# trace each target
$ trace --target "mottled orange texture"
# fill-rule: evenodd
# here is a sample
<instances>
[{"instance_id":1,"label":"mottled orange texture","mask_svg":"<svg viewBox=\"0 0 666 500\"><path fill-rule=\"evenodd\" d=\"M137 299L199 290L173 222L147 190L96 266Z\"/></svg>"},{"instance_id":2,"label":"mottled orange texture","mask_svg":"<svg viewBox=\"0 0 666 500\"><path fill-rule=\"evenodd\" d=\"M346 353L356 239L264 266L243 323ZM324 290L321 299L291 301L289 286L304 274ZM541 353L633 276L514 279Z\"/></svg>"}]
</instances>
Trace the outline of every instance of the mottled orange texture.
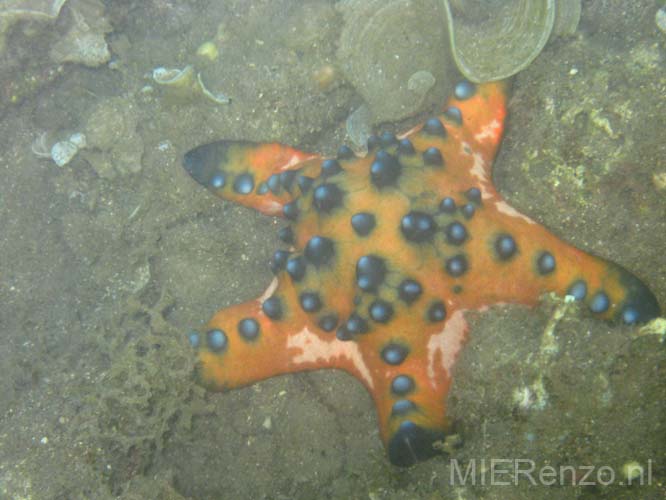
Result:
<instances>
[{"instance_id":1,"label":"mottled orange texture","mask_svg":"<svg viewBox=\"0 0 666 500\"><path fill-rule=\"evenodd\" d=\"M376 402L382 440L394 465L406 466L436 454L432 444L447 432L446 405L454 364L468 332L463 313L499 303L535 304L544 292L568 293L585 302L598 318L638 324L659 315L659 307L652 293L636 277L617 265L574 248L507 204L492 185L491 166L502 137L506 110L506 83L489 83L477 87L463 81L439 115L399 137L387 133L370 139L368 154L360 158L343 146L335 159L326 159L277 144L223 141L197 147L185 155L184 165L194 178L220 196L271 214L281 213L293 223L281 237L291 248L276 252L271 265L277 277L263 297L217 312L202 332L192 332L189 340L198 350L197 378L212 391L237 388L278 374L326 368L343 369L362 381Z\"/></svg>"}]
</instances>

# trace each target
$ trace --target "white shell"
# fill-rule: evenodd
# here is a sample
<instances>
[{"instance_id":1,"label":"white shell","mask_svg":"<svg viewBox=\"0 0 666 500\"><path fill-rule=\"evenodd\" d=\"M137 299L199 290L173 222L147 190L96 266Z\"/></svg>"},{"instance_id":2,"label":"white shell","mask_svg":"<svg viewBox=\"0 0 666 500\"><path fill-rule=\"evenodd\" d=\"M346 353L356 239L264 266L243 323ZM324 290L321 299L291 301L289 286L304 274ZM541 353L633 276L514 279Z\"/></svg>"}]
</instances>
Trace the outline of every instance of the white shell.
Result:
<instances>
[{"instance_id":1,"label":"white shell","mask_svg":"<svg viewBox=\"0 0 666 500\"><path fill-rule=\"evenodd\" d=\"M79 148L73 143L69 141L61 141L54 144L51 149L51 157L56 164L60 167L67 165L77 153Z\"/></svg>"},{"instance_id":2,"label":"white shell","mask_svg":"<svg viewBox=\"0 0 666 500\"><path fill-rule=\"evenodd\" d=\"M666 33L666 7L662 7L656 12L655 17L655 21L658 28L664 33Z\"/></svg>"},{"instance_id":3,"label":"white shell","mask_svg":"<svg viewBox=\"0 0 666 500\"><path fill-rule=\"evenodd\" d=\"M191 80L193 80L194 72L194 68L189 65L182 69L159 67L155 68L152 73L152 77L155 82L161 85L188 85Z\"/></svg>"},{"instance_id":4,"label":"white shell","mask_svg":"<svg viewBox=\"0 0 666 500\"><path fill-rule=\"evenodd\" d=\"M78 149L85 148L86 146L86 136L82 133L73 133L68 140L68 141L75 145Z\"/></svg>"},{"instance_id":5,"label":"white shell","mask_svg":"<svg viewBox=\"0 0 666 500\"><path fill-rule=\"evenodd\" d=\"M209 90L204 84L200 72L197 75L197 81L199 85L200 89L204 96L218 104L229 104L231 101L225 94L221 93L214 93Z\"/></svg>"}]
</instances>

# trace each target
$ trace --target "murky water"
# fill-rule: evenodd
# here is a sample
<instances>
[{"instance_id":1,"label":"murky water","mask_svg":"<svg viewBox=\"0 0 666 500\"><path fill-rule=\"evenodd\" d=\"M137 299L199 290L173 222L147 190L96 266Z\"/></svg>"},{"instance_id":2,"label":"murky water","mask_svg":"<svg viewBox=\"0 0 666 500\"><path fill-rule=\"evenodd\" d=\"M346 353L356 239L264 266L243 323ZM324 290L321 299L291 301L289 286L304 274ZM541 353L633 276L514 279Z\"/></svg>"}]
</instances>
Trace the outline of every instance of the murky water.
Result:
<instances>
[{"instance_id":1,"label":"murky water","mask_svg":"<svg viewBox=\"0 0 666 500\"><path fill-rule=\"evenodd\" d=\"M55 16L52 1L0 3L5 40L0 57L0 332L0 497L5 498L495 498L656 498L664 494L666 355L657 335L637 336L637 328L610 326L574 309L555 328L559 351L546 371L535 362L542 334L559 303L548 299L535 310L509 305L470 315L471 337L458 363L448 408L462 443L451 452L404 471L389 465L377 431L374 404L361 385L344 373L320 372L281 377L225 394L206 394L191 378L193 359L185 336L218 309L257 296L272 279L267 263L277 243L278 221L209 196L181 168L182 155L196 145L221 139L281 142L331 155L346 138L346 119L366 102L343 72L338 46L345 22L334 1L155 0L133 1L68 0ZM666 34L656 26L656 2L585 1L577 34L550 42L538 58L514 79L506 134L494 171L496 185L513 205L581 248L617 261L640 276L666 305L666 190L665 186ZM527 479L515 482L517 459L533 460L536 466L594 466L596 486L533 487ZM481 459L506 459L513 472L498 479L511 485L451 484L452 458L481 467ZM424 119L450 91L439 78L402 121L374 129L405 130ZM635 461L651 473L651 485L625 487L622 467ZM193 77L170 86L153 80L155 68L182 70L191 66ZM386 46L375 36L368 52L417 51L425 32L400 47ZM447 61L418 56L431 75L439 75ZM603 487L595 475L604 465L616 472L616 482ZM414 69L407 64L394 77L407 86ZM52 147L59 142L66 161L53 162ZM19 5L30 12L10 21L8 13ZM231 98L231 103L217 102L202 90Z\"/></svg>"}]
</instances>

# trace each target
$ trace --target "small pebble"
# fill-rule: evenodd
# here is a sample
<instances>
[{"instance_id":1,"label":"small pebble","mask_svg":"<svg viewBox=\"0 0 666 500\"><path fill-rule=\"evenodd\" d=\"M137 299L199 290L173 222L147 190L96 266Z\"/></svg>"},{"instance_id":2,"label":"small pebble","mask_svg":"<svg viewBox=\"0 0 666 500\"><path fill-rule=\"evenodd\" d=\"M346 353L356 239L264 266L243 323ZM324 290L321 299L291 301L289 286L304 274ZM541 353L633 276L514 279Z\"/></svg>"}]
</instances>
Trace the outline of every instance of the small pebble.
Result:
<instances>
[{"instance_id":1,"label":"small pebble","mask_svg":"<svg viewBox=\"0 0 666 500\"><path fill-rule=\"evenodd\" d=\"M219 55L219 51L216 45L212 42L208 41L200 45L196 51L196 55L204 59L211 61L215 61Z\"/></svg>"},{"instance_id":2,"label":"small pebble","mask_svg":"<svg viewBox=\"0 0 666 500\"><path fill-rule=\"evenodd\" d=\"M86 147L87 143L86 140L86 136L82 133L75 133L70 136L69 141L70 142L80 149Z\"/></svg>"},{"instance_id":3,"label":"small pebble","mask_svg":"<svg viewBox=\"0 0 666 500\"><path fill-rule=\"evenodd\" d=\"M661 173L657 173L653 174L652 180L654 185L658 191L662 191L666 190L666 172L659 172Z\"/></svg>"},{"instance_id":4,"label":"small pebble","mask_svg":"<svg viewBox=\"0 0 666 500\"><path fill-rule=\"evenodd\" d=\"M411 75L408 81L407 86L409 90L414 92L418 95L424 95L435 85L436 81L435 77L428 71L424 70L420 70Z\"/></svg>"},{"instance_id":5,"label":"small pebble","mask_svg":"<svg viewBox=\"0 0 666 500\"><path fill-rule=\"evenodd\" d=\"M346 132L354 148L360 150L365 147L368 138L372 132L372 114L368 106L364 104L350 114L346 121Z\"/></svg>"},{"instance_id":6,"label":"small pebble","mask_svg":"<svg viewBox=\"0 0 666 500\"><path fill-rule=\"evenodd\" d=\"M334 85L339 79L338 72L334 66L327 64L316 69L313 74L313 79L317 86L321 91L326 91L332 89Z\"/></svg>"},{"instance_id":7,"label":"small pebble","mask_svg":"<svg viewBox=\"0 0 666 500\"><path fill-rule=\"evenodd\" d=\"M655 16L655 21L658 28L664 33L666 33L666 7L661 7L663 8L658 9Z\"/></svg>"}]
</instances>

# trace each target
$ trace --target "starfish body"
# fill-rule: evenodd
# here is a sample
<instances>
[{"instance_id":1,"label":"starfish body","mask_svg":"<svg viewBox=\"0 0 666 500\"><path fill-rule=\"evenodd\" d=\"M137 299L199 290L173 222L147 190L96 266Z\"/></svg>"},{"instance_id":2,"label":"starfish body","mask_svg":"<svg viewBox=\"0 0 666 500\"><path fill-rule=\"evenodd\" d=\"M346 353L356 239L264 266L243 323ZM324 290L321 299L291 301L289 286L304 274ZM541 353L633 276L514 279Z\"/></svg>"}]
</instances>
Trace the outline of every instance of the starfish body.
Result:
<instances>
[{"instance_id":1,"label":"starfish body","mask_svg":"<svg viewBox=\"0 0 666 500\"><path fill-rule=\"evenodd\" d=\"M262 297L217 312L203 331L190 333L190 343L198 350L197 377L210 390L232 390L278 374L326 368L342 369L360 379L375 400L382 437L392 464L407 466L436 454L432 444L446 435L446 398L451 384L454 365L468 333L463 313L499 303L537 304L540 294L551 291L583 301L596 317L639 324L659 315L657 300L640 280L618 265L574 248L507 204L492 185L491 166L502 136L506 111L506 83L475 85L462 81L440 115L398 137L388 133L369 139L369 154L360 158L344 145L335 158L325 158L278 144L222 141L200 146L185 154L184 167L199 182L218 195L271 215L281 215L292 223L279 233L289 249L276 251L271 263L276 278Z\"/></svg>"}]
</instances>

